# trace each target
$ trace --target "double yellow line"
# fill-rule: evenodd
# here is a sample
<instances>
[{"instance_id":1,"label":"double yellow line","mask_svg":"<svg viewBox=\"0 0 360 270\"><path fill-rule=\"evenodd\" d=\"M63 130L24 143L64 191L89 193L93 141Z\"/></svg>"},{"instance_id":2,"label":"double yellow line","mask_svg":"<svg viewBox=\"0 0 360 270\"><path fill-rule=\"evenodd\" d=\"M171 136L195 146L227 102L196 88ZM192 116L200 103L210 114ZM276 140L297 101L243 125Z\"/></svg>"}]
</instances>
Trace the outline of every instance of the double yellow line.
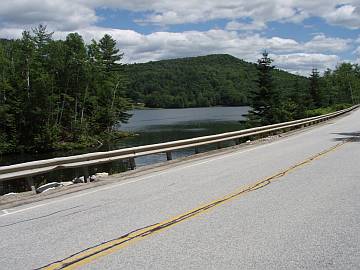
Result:
<instances>
[{"instance_id":1,"label":"double yellow line","mask_svg":"<svg viewBox=\"0 0 360 270\"><path fill-rule=\"evenodd\" d=\"M164 221L132 232L114 239L89 248L78 253L72 255L60 261L54 262L46 266L38 269L54 270L61 269L74 269L87 264L99 258L113 253L127 246L156 233L158 233L170 227L193 218L214 208L230 201L240 196L266 186L271 183L289 173L335 150L345 144L347 140L332 147L309 158L269 177L265 178L243 187L221 198L208 203L187 212Z\"/></svg>"}]
</instances>

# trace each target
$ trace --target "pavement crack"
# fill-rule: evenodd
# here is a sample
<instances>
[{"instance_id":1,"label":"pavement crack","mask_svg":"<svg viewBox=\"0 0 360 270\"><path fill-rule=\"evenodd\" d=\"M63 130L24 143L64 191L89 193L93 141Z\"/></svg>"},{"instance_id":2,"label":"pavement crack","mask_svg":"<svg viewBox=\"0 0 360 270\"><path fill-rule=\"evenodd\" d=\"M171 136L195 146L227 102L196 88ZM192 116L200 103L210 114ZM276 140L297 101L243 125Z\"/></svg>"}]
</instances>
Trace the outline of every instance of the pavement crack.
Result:
<instances>
[{"instance_id":1,"label":"pavement crack","mask_svg":"<svg viewBox=\"0 0 360 270\"><path fill-rule=\"evenodd\" d=\"M0 225L0 228L3 228L11 226L18 224L32 221L37 220L48 217L55 215L59 213L60 213L73 209L80 207L82 206L76 206L74 207L73 207L61 210L56 211L46 215L41 216L34 218L27 219L11 223L4 225Z\"/></svg>"}]
</instances>

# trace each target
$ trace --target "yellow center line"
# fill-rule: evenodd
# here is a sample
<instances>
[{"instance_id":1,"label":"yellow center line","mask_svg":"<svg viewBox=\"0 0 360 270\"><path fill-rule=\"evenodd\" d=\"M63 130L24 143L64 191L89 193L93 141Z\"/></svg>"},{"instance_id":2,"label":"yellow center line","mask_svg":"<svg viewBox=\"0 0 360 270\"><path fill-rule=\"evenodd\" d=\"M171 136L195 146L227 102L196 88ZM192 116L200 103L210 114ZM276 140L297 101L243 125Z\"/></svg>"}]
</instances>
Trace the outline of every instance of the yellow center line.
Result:
<instances>
[{"instance_id":1,"label":"yellow center line","mask_svg":"<svg viewBox=\"0 0 360 270\"><path fill-rule=\"evenodd\" d=\"M59 261L50 264L39 269L49 270L68 269L74 269L87 264L101 257L103 257L113 253L127 246L154 234L162 231L175 225L188 220L197 216L247 193L257 190L266 186L278 179L295 170L302 167L316 159L317 159L335 150L344 145L348 141L344 141L303 161L296 164L282 171L271 176L257 181L251 184L241 187L237 190L221 198L200 206L180 215L176 216L164 221L129 233L120 237L100 244L79 252Z\"/></svg>"}]
</instances>

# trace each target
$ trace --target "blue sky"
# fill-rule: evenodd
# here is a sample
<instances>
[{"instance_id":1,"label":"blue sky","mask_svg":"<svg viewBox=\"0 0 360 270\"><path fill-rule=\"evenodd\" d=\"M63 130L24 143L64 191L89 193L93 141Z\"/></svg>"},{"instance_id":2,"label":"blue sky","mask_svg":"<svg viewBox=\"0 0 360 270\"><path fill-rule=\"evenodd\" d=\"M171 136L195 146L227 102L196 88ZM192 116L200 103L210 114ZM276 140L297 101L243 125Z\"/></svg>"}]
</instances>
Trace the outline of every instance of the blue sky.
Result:
<instances>
[{"instance_id":1,"label":"blue sky","mask_svg":"<svg viewBox=\"0 0 360 270\"><path fill-rule=\"evenodd\" d=\"M264 48L270 52L276 66L294 73L308 74L314 66L322 71L345 61L360 63L360 0L301 0L251 0L229 0L225 1L207 0L178 1L168 0L149 1L145 0L3 0L0 3L0 38L15 38L20 36L23 29L28 29L41 23L48 25L48 28L55 32L55 38L63 39L69 32L79 32L86 42L101 38L105 33L109 33L117 40L120 50L125 53L124 62L130 63L218 53L227 53L248 61L256 61Z\"/></svg>"}]
</instances>

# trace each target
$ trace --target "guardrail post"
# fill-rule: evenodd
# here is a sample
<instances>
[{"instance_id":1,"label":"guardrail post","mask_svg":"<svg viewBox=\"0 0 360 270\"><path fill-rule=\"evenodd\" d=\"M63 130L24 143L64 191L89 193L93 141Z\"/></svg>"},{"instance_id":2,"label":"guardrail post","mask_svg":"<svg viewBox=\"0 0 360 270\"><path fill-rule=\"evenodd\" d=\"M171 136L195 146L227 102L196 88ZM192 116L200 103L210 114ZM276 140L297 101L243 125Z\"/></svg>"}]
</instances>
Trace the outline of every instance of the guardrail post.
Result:
<instances>
[{"instance_id":1,"label":"guardrail post","mask_svg":"<svg viewBox=\"0 0 360 270\"><path fill-rule=\"evenodd\" d=\"M86 183L90 183L89 172L88 167L86 166L82 168L84 176L84 180Z\"/></svg>"},{"instance_id":2,"label":"guardrail post","mask_svg":"<svg viewBox=\"0 0 360 270\"><path fill-rule=\"evenodd\" d=\"M239 145L240 143L240 139L236 139L234 140L235 144L235 145Z\"/></svg>"},{"instance_id":3,"label":"guardrail post","mask_svg":"<svg viewBox=\"0 0 360 270\"><path fill-rule=\"evenodd\" d=\"M169 160L167 161L172 160L172 152L171 151L167 151L166 154L167 160Z\"/></svg>"},{"instance_id":4,"label":"guardrail post","mask_svg":"<svg viewBox=\"0 0 360 270\"><path fill-rule=\"evenodd\" d=\"M221 149L222 147L222 146L221 142L218 142L217 145L217 149Z\"/></svg>"},{"instance_id":5,"label":"guardrail post","mask_svg":"<svg viewBox=\"0 0 360 270\"><path fill-rule=\"evenodd\" d=\"M199 148L200 147L195 147L195 154L199 154L200 153Z\"/></svg>"},{"instance_id":6,"label":"guardrail post","mask_svg":"<svg viewBox=\"0 0 360 270\"><path fill-rule=\"evenodd\" d=\"M32 177L26 177L26 180L28 185L31 189L31 191L35 194L36 194L36 190L34 182Z\"/></svg>"},{"instance_id":7,"label":"guardrail post","mask_svg":"<svg viewBox=\"0 0 360 270\"><path fill-rule=\"evenodd\" d=\"M129 158L129 162L130 168L131 170L135 170L136 169L136 165L135 158Z\"/></svg>"}]
</instances>

